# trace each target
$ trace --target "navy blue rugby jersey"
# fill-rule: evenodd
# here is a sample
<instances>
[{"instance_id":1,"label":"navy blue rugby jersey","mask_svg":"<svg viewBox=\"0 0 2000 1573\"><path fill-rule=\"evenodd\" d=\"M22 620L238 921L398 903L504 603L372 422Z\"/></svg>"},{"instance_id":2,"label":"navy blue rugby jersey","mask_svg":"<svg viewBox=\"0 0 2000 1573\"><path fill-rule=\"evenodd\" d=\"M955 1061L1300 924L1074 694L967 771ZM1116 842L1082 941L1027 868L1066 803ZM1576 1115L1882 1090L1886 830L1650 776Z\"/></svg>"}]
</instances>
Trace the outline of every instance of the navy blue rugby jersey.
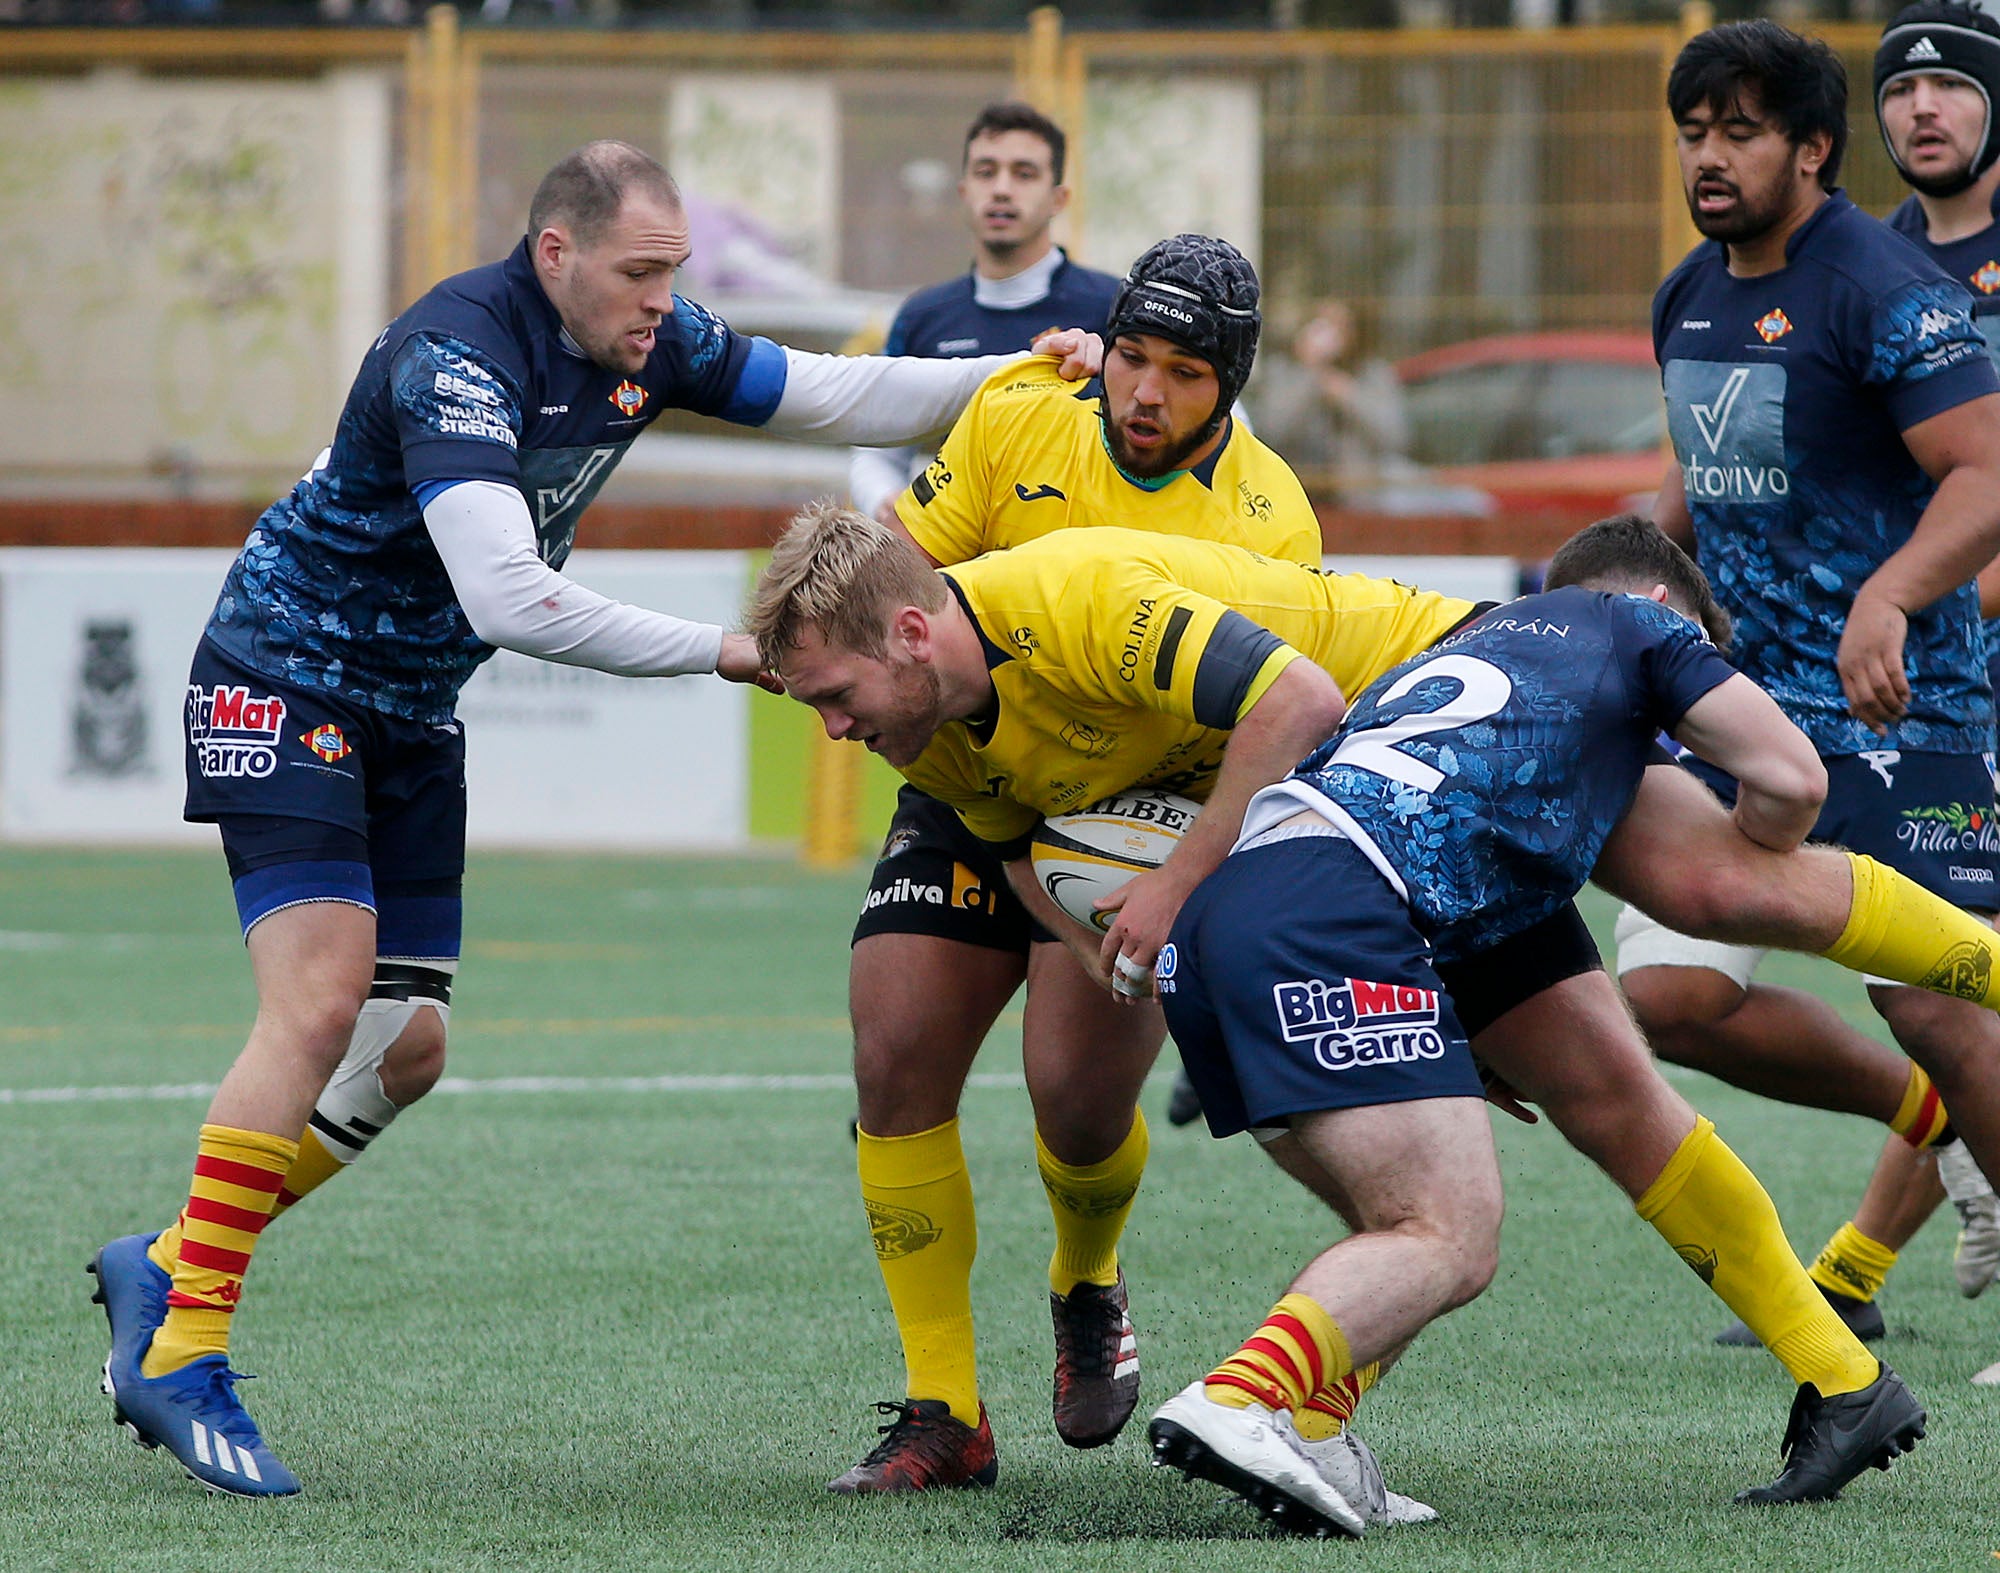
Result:
<instances>
[{"instance_id":1,"label":"navy blue rugby jersey","mask_svg":"<svg viewBox=\"0 0 2000 1573\"><path fill-rule=\"evenodd\" d=\"M1121 280L1063 259L1051 276L1048 294L1026 306L1005 308L982 305L976 300L974 275L969 271L955 278L917 291L903 302L889 330L883 353L931 358L958 358L1028 349L1034 338L1046 329L1076 327L1101 332Z\"/></svg>"},{"instance_id":2,"label":"navy blue rugby jersey","mask_svg":"<svg viewBox=\"0 0 2000 1573\"><path fill-rule=\"evenodd\" d=\"M1773 695L1825 755L1852 754L1886 744L1849 713L1836 668L1838 643L1854 595L1876 568L1907 541L1935 487L1901 442L1901 430L2000 387L1962 290L1900 237L1835 192L1789 240L1785 268L1753 279L1730 276L1723 246L1705 241L1663 282L1654 300L1653 325L1673 440L1702 562L1720 600L1736 620L1735 661ZM1953 753L1983 752L1991 747L1993 716L1975 593L1968 585L1910 617L1905 656L1912 706L1885 746Z\"/></svg>"},{"instance_id":3,"label":"navy blue rugby jersey","mask_svg":"<svg viewBox=\"0 0 2000 1573\"><path fill-rule=\"evenodd\" d=\"M1913 194L1886 219L1890 227L1916 245L1944 271L1965 286L1972 300L1975 325L1984 339L1989 357L2000 371L2000 222L1970 237L1942 244L1929 241L1922 204ZM1989 679L2000 681L2000 617L1985 621ZM1996 188L1992 205L1996 221L2000 221L2000 188Z\"/></svg>"},{"instance_id":4,"label":"navy blue rugby jersey","mask_svg":"<svg viewBox=\"0 0 2000 1573\"><path fill-rule=\"evenodd\" d=\"M1570 587L1506 603L1378 678L1359 695L1340 730L1271 792L1290 796L1340 824L1397 882L1441 961L1465 957L1532 925L1568 903L1589 877L1608 835L1631 803L1660 731L1673 729L1695 702L1735 673L1697 625L1645 598Z\"/></svg>"},{"instance_id":5,"label":"navy blue rugby jersey","mask_svg":"<svg viewBox=\"0 0 2000 1573\"><path fill-rule=\"evenodd\" d=\"M629 375L603 369L575 349L535 275L525 239L507 259L445 279L385 329L365 357L338 422L328 460L263 513L229 572L206 631L213 643L254 669L406 719L448 720L461 687L493 649L473 634L427 533L418 499L451 482L480 479L516 486L527 500L545 562L559 569L569 556L579 517L638 434L665 408L682 408L756 426L773 414L786 386L784 351L770 341L741 336L699 306L678 296L644 369Z\"/></svg>"}]
</instances>

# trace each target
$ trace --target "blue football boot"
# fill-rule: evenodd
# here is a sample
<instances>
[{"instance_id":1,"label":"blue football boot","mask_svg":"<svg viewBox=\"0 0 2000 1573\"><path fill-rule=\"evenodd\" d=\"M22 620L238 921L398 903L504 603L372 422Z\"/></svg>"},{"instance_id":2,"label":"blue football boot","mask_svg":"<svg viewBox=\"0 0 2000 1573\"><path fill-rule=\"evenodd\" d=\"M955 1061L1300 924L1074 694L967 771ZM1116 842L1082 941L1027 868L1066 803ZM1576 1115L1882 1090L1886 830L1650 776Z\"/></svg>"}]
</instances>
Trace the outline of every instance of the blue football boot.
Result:
<instances>
[{"instance_id":1,"label":"blue football boot","mask_svg":"<svg viewBox=\"0 0 2000 1573\"><path fill-rule=\"evenodd\" d=\"M104 1391L114 1399L114 1416L144 1448L165 1447L194 1479L215 1493L246 1497L287 1496L300 1490L296 1476L272 1454L232 1389L241 1376L229 1369L225 1355L205 1356L176 1371L149 1380L141 1375L141 1361L165 1315L169 1279L144 1254L152 1236L131 1236L111 1243L99 1252L89 1268L100 1280L96 1299L104 1305L112 1327L112 1348L104 1370Z\"/></svg>"},{"instance_id":2,"label":"blue football boot","mask_svg":"<svg viewBox=\"0 0 2000 1573\"><path fill-rule=\"evenodd\" d=\"M171 1276L152 1262L147 1252L160 1231L141 1235L130 1235L110 1242L94 1255L85 1270L99 1281L90 1299L104 1308L111 1334L111 1348L104 1369L101 1391L114 1396L112 1367L122 1364L136 1372L141 1357L166 1316ZM118 1424L129 1426L122 1411L114 1415Z\"/></svg>"}]
</instances>

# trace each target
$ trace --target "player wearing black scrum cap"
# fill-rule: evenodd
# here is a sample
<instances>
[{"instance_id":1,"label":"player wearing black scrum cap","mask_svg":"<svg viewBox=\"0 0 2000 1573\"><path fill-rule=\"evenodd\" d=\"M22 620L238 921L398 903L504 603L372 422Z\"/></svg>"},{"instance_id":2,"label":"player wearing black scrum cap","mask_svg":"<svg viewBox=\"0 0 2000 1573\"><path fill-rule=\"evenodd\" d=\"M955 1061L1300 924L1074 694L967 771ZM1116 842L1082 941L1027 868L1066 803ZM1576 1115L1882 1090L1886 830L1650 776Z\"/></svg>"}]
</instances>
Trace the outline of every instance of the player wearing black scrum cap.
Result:
<instances>
[{"instance_id":1,"label":"player wearing black scrum cap","mask_svg":"<svg viewBox=\"0 0 2000 1573\"><path fill-rule=\"evenodd\" d=\"M1138 1361L1116 1247L1145 1163L1148 1136L1135 1099L1165 1035L1156 1005L1118 1006L1021 906L1002 868L1007 850L981 843L943 803L905 787L856 926L849 983L859 1110L857 1171L903 1353L906 1384L877 1447L830 1486L839 1493L896 1492L992 1482L997 1465L975 1369L970 1287L976 1232L971 1184L958 1130L958 1100L974 1059L1004 1006L1027 984L1022 1058L1036 1115L1036 1152L1056 1228L1049 1287L1056 1342L1054 1411L1058 1432L1071 1446L1096 1447L1115 1438L1137 1402ZM1103 376L1077 382L1027 369L983 384L932 463L895 502L900 525L935 565L946 566L1074 526L1109 525L1218 541L1317 567L1322 552L1318 521L1296 477L1230 413L1253 365L1260 320L1256 271L1236 248L1212 236L1178 235L1153 246L1129 269L1110 312ZM1006 631L1024 653L1038 634L1021 626ZM1093 741L1080 730L1075 745L1085 760Z\"/></svg>"}]
</instances>

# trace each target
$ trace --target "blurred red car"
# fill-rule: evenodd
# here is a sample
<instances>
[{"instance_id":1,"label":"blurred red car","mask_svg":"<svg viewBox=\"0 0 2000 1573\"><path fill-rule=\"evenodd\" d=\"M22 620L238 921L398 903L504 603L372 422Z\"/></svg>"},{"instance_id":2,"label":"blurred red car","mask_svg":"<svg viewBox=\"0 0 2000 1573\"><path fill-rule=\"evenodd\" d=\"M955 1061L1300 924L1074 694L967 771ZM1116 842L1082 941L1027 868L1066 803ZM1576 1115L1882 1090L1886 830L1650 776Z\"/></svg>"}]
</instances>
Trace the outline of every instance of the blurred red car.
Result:
<instances>
[{"instance_id":1,"label":"blurred red car","mask_svg":"<svg viewBox=\"0 0 2000 1573\"><path fill-rule=\"evenodd\" d=\"M1395 367L1404 392L1411 458L1437 483L1474 489L1492 499L1492 512L1571 516L1577 525L1626 508L1647 509L1664 473L1665 407L1649 334L1643 332L1559 331L1492 336L1451 344L1409 357Z\"/></svg>"}]
</instances>

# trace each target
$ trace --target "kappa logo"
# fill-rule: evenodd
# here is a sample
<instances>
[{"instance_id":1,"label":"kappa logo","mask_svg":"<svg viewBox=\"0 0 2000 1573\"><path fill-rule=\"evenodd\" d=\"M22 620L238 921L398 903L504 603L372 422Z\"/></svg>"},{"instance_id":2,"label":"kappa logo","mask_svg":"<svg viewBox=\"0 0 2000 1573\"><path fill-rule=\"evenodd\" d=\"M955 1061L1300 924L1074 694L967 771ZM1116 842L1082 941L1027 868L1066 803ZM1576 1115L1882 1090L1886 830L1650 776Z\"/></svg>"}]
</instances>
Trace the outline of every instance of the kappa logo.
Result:
<instances>
[{"instance_id":1,"label":"kappa logo","mask_svg":"<svg viewBox=\"0 0 2000 1573\"><path fill-rule=\"evenodd\" d=\"M1717 453L1731 415L1749 376L1749 367L1736 367L1729 372L1719 394L1711 404L1693 404L1691 409L1699 431L1711 454Z\"/></svg>"},{"instance_id":2,"label":"kappa logo","mask_svg":"<svg viewBox=\"0 0 2000 1573\"><path fill-rule=\"evenodd\" d=\"M1954 327L1958 320L1957 314L1946 310L1927 308L1920 314L1918 329L1920 336L1927 337L1948 332Z\"/></svg>"},{"instance_id":3,"label":"kappa logo","mask_svg":"<svg viewBox=\"0 0 2000 1573\"><path fill-rule=\"evenodd\" d=\"M1940 62L1943 58L1941 52L1927 34L1919 37L1906 53L1904 58L1906 63Z\"/></svg>"},{"instance_id":4,"label":"kappa logo","mask_svg":"<svg viewBox=\"0 0 2000 1573\"><path fill-rule=\"evenodd\" d=\"M1317 979L1281 982L1273 986L1273 997L1284 1041L1310 1045L1316 1062L1328 1070L1338 1071L1443 1058L1447 1044L1440 1027L1440 995L1434 990L1348 978L1325 981Z\"/></svg>"},{"instance_id":5,"label":"kappa logo","mask_svg":"<svg viewBox=\"0 0 2000 1573\"><path fill-rule=\"evenodd\" d=\"M629 417L636 417L643 408L649 396L647 390L628 379L620 383L609 396L609 401L623 414Z\"/></svg>"},{"instance_id":6,"label":"kappa logo","mask_svg":"<svg viewBox=\"0 0 2000 1573\"><path fill-rule=\"evenodd\" d=\"M287 708L284 699L275 695L253 696L245 686L218 686L210 690L193 683L187 689L184 710L186 733L202 775L209 779L243 778L264 779L274 771Z\"/></svg>"},{"instance_id":7,"label":"kappa logo","mask_svg":"<svg viewBox=\"0 0 2000 1573\"><path fill-rule=\"evenodd\" d=\"M1862 750L1857 754L1878 776L1886 788L1894 788L1893 769L1901 760L1900 750Z\"/></svg>"},{"instance_id":8,"label":"kappa logo","mask_svg":"<svg viewBox=\"0 0 2000 1573\"><path fill-rule=\"evenodd\" d=\"M1983 294L1990 295L2000 290L2000 262L1989 260L1969 276L1968 282Z\"/></svg>"},{"instance_id":9,"label":"kappa logo","mask_svg":"<svg viewBox=\"0 0 2000 1573\"><path fill-rule=\"evenodd\" d=\"M1753 325L1756 331L1766 344L1770 344L1791 331L1793 326L1784 312L1775 308L1756 321Z\"/></svg>"},{"instance_id":10,"label":"kappa logo","mask_svg":"<svg viewBox=\"0 0 2000 1573\"><path fill-rule=\"evenodd\" d=\"M332 764L354 752L337 725L326 723L301 736L300 741L324 762Z\"/></svg>"}]
</instances>

